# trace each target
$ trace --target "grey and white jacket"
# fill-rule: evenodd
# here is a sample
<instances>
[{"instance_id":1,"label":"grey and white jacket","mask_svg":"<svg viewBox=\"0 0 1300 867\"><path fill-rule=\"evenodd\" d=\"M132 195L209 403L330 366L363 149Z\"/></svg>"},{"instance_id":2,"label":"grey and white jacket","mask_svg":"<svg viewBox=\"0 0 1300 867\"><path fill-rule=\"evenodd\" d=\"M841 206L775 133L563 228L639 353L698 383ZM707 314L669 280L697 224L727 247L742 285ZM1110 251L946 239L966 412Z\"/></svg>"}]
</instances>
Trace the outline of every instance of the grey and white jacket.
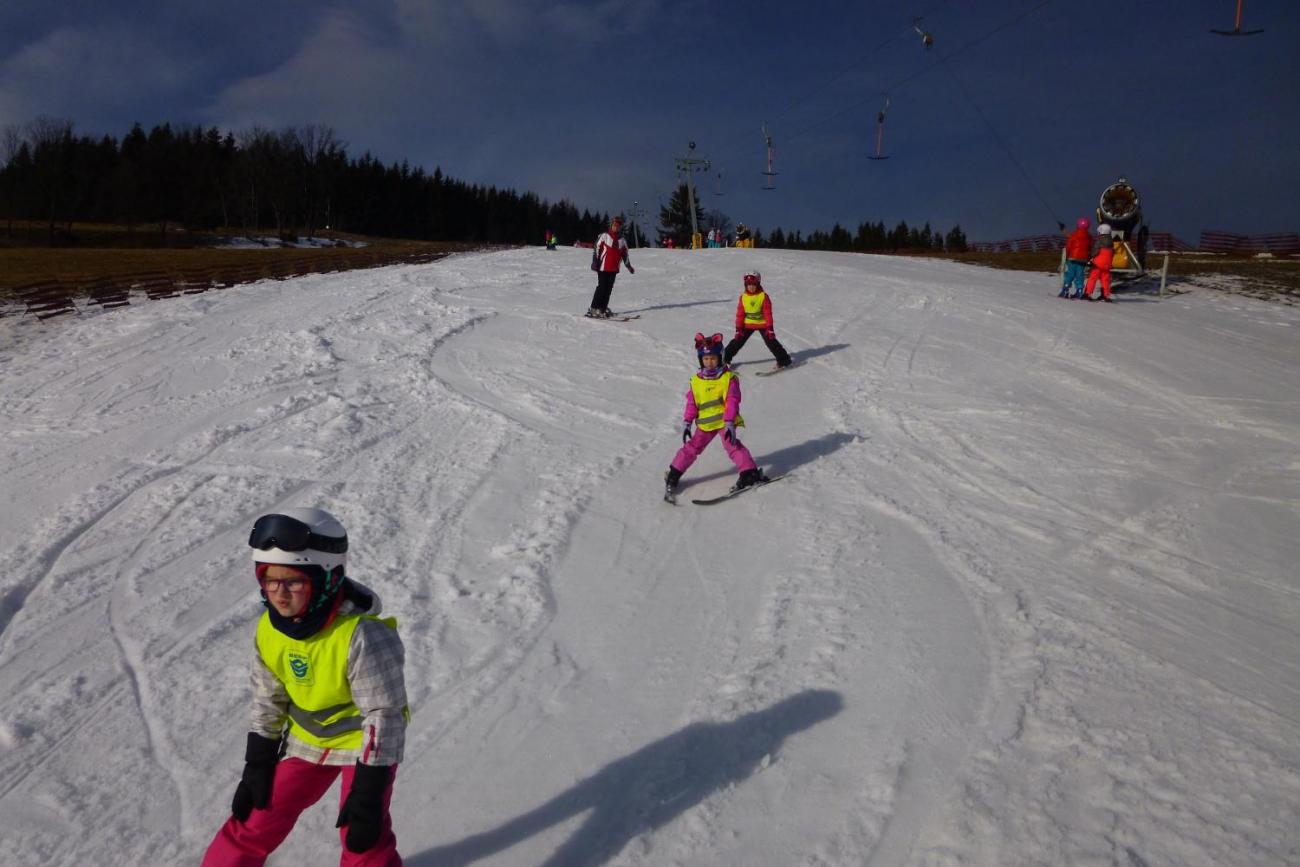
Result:
<instances>
[{"instance_id":1,"label":"grey and white jacket","mask_svg":"<svg viewBox=\"0 0 1300 867\"><path fill-rule=\"evenodd\" d=\"M358 761L368 765L389 766L399 763L403 758L407 713L407 701L404 680L404 647L396 630L381 622L364 618L358 623L352 636L347 663L347 676L353 700L362 717L363 746L356 750L325 749L303 741L286 732L290 700L284 685L263 662L255 641L251 673L252 692L251 731L271 739L285 738L283 757L295 757L317 764L348 766ZM358 582L352 582L362 593L349 595L340 605L339 615L354 614L378 615L382 609L378 594ZM354 599L369 596L372 603L366 608L360 608Z\"/></svg>"}]
</instances>

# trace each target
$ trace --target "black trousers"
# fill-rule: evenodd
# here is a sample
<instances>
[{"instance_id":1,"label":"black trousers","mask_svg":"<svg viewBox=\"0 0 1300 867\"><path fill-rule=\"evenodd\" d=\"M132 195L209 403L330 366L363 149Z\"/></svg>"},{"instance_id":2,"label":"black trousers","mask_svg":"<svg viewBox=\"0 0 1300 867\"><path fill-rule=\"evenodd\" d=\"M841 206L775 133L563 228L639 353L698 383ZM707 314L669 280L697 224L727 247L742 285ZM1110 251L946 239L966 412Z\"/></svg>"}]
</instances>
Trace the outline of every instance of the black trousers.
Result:
<instances>
[{"instance_id":1,"label":"black trousers","mask_svg":"<svg viewBox=\"0 0 1300 867\"><path fill-rule=\"evenodd\" d=\"M598 310L607 310L615 280L617 272L598 271L598 281L590 306Z\"/></svg>"},{"instance_id":2,"label":"black trousers","mask_svg":"<svg viewBox=\"0 0 1300 867\"><path fill-rule=\"evenodd\" d=\"M763 330L751 330L747 329L741 331L738 336L732 339L724 349L724 363L729 363L752 335L756 333L761 335L767 347L772 353L779 366L788 366L791 362L791 358L780 342L775 338L774 333L770 337L768 332Z\"/></svg>"}]
</instances>

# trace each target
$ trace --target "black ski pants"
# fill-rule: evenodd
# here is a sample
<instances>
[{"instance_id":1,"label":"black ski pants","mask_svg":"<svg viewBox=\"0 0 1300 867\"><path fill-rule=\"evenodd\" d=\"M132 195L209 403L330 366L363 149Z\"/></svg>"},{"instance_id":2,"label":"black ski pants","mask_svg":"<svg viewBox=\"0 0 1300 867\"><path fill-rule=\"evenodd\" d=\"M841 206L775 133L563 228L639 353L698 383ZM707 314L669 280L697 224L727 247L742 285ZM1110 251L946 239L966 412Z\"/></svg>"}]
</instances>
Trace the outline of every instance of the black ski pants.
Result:
<instances>
[{"instance_id":1,"label":"black ski pants","mask_svg":"<svg viewBox=\"0 0 1300 867\"><path fill-rule=\"evenodd\" d=\"M590 307L603 311L607 310L617 273L612 271L598 271L598 280Z\"/></svg>"},{"instance_id":2,"label":"black ski pants","mask_svg":"<svg viewBox=\"0 0 1300 867\"><path fill-rule=\"evenodd\" d=\"M778 366L787 366L792 362L789 354L775 336L774 331L763 329L750 330L746 329L741 331L729 342L724 351L724 363L729 363L744 345L752 334L759 333L767 347L773 355Z\"/></svg>"}]
</instances>

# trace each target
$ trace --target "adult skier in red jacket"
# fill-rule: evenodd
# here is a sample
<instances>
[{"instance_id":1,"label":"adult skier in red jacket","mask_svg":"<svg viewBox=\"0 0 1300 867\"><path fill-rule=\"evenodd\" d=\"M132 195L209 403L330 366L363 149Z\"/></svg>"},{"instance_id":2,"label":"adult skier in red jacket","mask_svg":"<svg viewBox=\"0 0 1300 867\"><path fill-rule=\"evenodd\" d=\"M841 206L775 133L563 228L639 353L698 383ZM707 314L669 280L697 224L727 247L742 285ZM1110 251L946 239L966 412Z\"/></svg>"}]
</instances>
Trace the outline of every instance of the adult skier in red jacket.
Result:
<instances>
[{"instance_id":1,"label":"adult skier in red jacket","mask_svg":"<svg viewBox=\"0 0 1300 867\"><path fill-rule=\"evenodd\" d=\"M600 235L595 244L592 267L598 273L598 280L589 309L585 315L594 318L608 318L613 314L607 309L615 280L621 263L627 265L629 273L636 273L629 260L627 241L620 236L622 224L621 218L615 216L610 222L608 231Z\"/></svg>"},{"instance_id":2,"label":"adult skier in red jacket","mask_svg":"<svg viewBox=\"0 0 1300 867\"><path fill-rule=\"evenodd\" d=\"M1088 230L1091 221L1086 217L1082 217L1078 221L1076 230L1068 236L1065 246L1066 260L1063 282L1059 297L1069 297L1071 285L1075 287L1074 298L1083 298L1084 287L1091 245L1091 239Z\"/></svg>"}]
</instances>

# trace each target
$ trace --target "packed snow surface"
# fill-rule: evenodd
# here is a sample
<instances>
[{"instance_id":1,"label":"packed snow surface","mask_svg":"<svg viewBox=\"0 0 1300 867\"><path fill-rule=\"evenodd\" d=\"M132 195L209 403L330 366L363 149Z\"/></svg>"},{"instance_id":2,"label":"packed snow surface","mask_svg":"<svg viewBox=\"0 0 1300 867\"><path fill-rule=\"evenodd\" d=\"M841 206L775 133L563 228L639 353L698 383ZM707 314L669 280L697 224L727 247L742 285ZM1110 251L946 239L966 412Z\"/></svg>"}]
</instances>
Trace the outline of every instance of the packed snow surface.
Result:
<instances>
[{"instance_id":1,"label":"packed snow surface","mask_svg":"<svg viewBox=\"0 0 1300 867\"><path fill-rule=\"evenodd\" d=\"M643 315L629 324L582 319L594 284L585 250L532 248L245 286L45 322L0 319L0 860L4 865L194 865L225 816L242 766L253 628L261 609L245 540L256 515L293 505L323 505L347 524L351 575L376 588L401 624L413 718L392 811L408 865L1122 865L1297 865L1300 849L1300 309L1241 297L1128 295L1112 306L1056 299L1057 277L924 260L763 250L632 251L637 274L618 277L613 307ZM718 443L689 471L679 507L661 501L662 474L677 447L696 331L730 334L742 272L757 267L773 299L778 335L802 366L767 379L747 375L772 363L758 339L740 353L745 441L764 468L789 478L717 507L688 502L725 491L735 474ZM271 864L332 864L339 849L333 795L308 812Z\"/></svg>"}]
</instances>

